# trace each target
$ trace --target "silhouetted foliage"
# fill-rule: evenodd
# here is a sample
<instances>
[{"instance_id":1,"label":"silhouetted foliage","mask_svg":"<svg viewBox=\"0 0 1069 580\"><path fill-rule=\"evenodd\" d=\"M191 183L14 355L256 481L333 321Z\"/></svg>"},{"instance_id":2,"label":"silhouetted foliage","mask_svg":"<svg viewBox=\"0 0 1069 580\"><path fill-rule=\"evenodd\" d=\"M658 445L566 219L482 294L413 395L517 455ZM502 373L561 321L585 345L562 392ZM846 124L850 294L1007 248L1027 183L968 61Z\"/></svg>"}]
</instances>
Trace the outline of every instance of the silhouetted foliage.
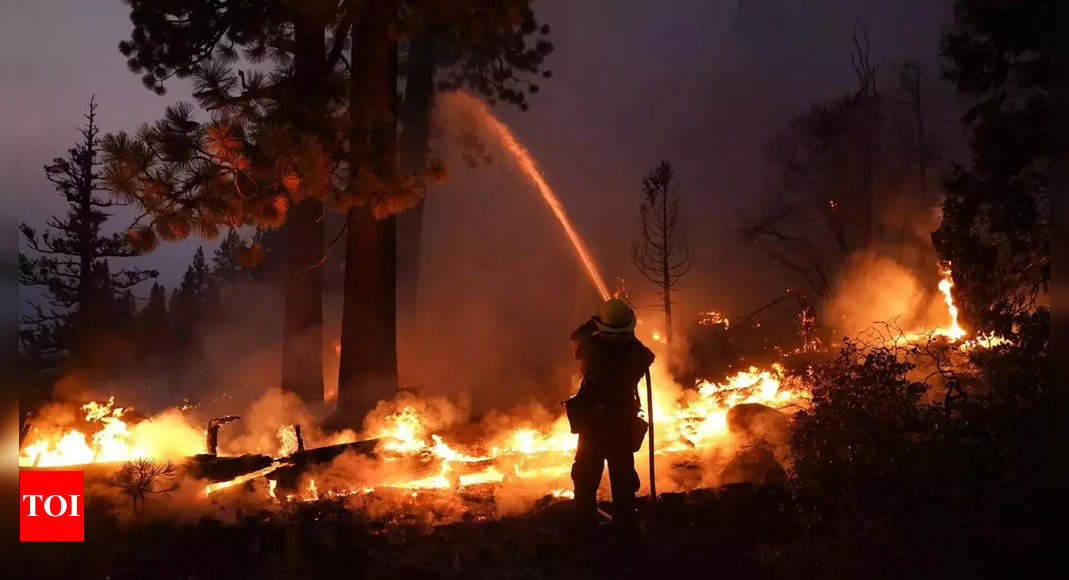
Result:
<instances>
[{"instance_id":1,"label":"silhouetted foliage","mask_svg":"<svg viewBox=\"0 0 1069 580\"><path fill-rule=\"evenodd\" d=\"M640 236L631 249L633 261L644 277L657 286L662 299L667 344L671 344L673 335L671 291L690 267L690 253L685 234L679 221L679 196L674 184L674 172L670 162L664 159L656 168L648 173L642 180L643 197L639 213Z\"/></svg>"},{"instance_id":2,"label":"silhouetted foliage","mask_svg":"<svg viewBox=\"0 0 1069 580\"><path fill-rule=\"evenodd\" d=\"M769 157L777 170L770 191L752 215L747 215L743 231L745 238L772 258L810 293L828 299L845 262L853 254L871 249L879 241L902 243L902 218L892 222L880 216L908 214L915 204L901 202L916 156L913 130L902 114L899 105L878 91L877 67L870 62L867 33L861 28L862 36L854 35L852 59L859 83L855 92L813 105L810 110L795 117L788 128L769 144Z\"/></svg>"},{"instance_id":3,"label":"silhouetted foliage","mask_svg":"<svg viewBox=\"0 0 1069 580\"><path fill-rule=\"evenodd\" d=\"M865 497L854 498L859 502L878 502L888 491L886 487L900 484L901 470L915 462L915 436L931 429L930 410L918 403L928 387L923 383L907 380L906 373L915 367L903 358L901 351L886 347L864 349L854 342L848 342L835 360L814 366L808 376L811 386L812 402L810 407L797 412L791 445L795 458L794 469L801 485L814 487L814 494L829 498L840 498L865 491Z\"/></svg>"},{"instance_id":4,"label":"silhouetted foliage","mask_svg":"<svg viewBox=\"0 0 1069 580\"><path fill-rule=\"evenodd\" d=\"M135 307L129 289L147 279L156 277L156 271L136 268L125 268L112 272L109 259L136 257L140 252L130 245L122 234L107 234L102 229L109 216L108 209L120 204L108 196L102 196L98 157L99 143L95 101L91 99L85 127L79 130L83 140L69 151L67 157L57 158L45 167L46 176L69 208L65 217L52 216L46 221L47 230L40 232L26 223L20 226L23 242L35 255L19 254L19 284L27 286L40 286L45 288L44 303L30 303L32 312L21 317L20 341L24 352L36 357L53 358L65 352L79 353L89 332L96 333L113 328L133 314Z\"/></svg>"},{"instance_id":5,"label":"silhouetted foliage","mask_svg":"<svg viewBox=\"0 0 1069 580\"><path fill-rule=\"evenodd\" d=\"M946 182L947 195L943 205L943 222L932 238L941 257L952 263L955 289L963 298L962 314L967 325L1010 336L1018 318L1030 316L1040 292L1045 292L1050 276L1050 167L1053 144L1050 92L1050 48L1053 36L1052 2L991 2L980 0L955 1L955 26L943 38L942 53L947 65L944 76L956 84L959 93L972 101L963 121L969 134L972 157L969 165L955 165Z\"/></svg>"},{"instance_id":6,"label":"silhouetted foliage","mask_svg":"<svg viewBox=\"0 0 1069 580\"><path fill-rule=\"evenodd\" d=\"M138 514L143 513L147 496L151 494L167 493L177 488L176 478L178 474L175 466L170 462L158 462L148 459L142 458L123 463L116 473L108 481L108 485L117 488L131 499L133 511Z\"/></svg>"}]
</instances>

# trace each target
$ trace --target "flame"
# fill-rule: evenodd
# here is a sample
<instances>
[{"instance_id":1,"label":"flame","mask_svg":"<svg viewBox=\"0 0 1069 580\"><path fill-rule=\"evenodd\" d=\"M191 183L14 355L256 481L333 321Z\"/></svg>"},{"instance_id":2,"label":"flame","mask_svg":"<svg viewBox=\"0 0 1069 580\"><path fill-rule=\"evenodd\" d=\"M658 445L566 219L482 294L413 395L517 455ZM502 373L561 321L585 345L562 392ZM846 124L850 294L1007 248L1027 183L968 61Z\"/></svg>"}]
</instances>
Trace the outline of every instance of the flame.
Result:
<instances>
[{"instance_id":1,"label":"flame","mask_svg":"<svg viewBox=\"0 0 1069 580\"><path fill-rule=\"evenodd\" d=\"M438 429L443 422L424 403L399 398L367 426L365 437L379 439L376 451L378 469L369 481L335 482L309 478L306 489L285 495L287 500L312 501L322 498L398 490L408 497L417 497L424 491L446 492L481 485L523 485L556 498L570 498L568 477L577 441L563 415L536 420L505 417L474 443L460 443ZM652 369L658 461L693 461L735 448L727 417L732 407L755 402L787 413L808 403L806 386L778 363L766 368L750 367L718 381L701 381L686 389L674 384L661 356ZM80 409L85 425L37 432L20 454L20 465L52 466L123 460L139 457L167 458L202 451L203 431L187 425L177 409L137 423L129 419L130 409L107 402L88 401ZM938 335L958 349L992 348L1010 341L993 333L970 333L960 326L949 267L943 270L939 290L947 307L948 325L922 336ZM206 496L268 474L286 464L279 460L260 470L205 487ZM280 445L277 457L286 457L298 447L292 425L278 429ZM728 318L715 311L699 312L699 324L729 326ZM658 483L666 489L684 489L697 483L677 483L668 478ZM279 499L276 481L268 481L267 498ZM639 390L643 408L647 409L645 389ZM660 343L661 331L653 331L653 339Z\"/></svg>"},{"instance_id":2,"label":"flame","mask_svg":"<svg viewBox=\"0 0 1069 580\"><path fill-rule=\"evenodd\" d=\"M123 461L139 458L162 459L174 459L204 452L204 429L192 426L179 409L169 409L149 419L130 424L125 418L132 409L115 405L113 396L105 402L90 401L82 405L84 427L49 427L46 420L42 426L34 426L27 444L20 450L19 467L49 467Z\"/></svg>"},{"instance_id":3,"label":"flame","mask_svg":"<svg viewBox=\"0 0 1069 580\"><path fill-rule=\"evenodd\" d=\"M298 451L298 442L297 440L295 426L291 425L285 425L278 429L277 434L280 444L277 454L280 457L286 457Z\"/></svg>"},{"instance_id":4,"label":"flame","mask_svg":"<svg viewBox=\"0 0 1069 580\"><path fill-rule=\"evenodd\" d=\"M759 403L770 407L783 409L789 406L803 404L809 397L803 386L787 378L783 367L776 362L771 369L763 370L753 367L738 373L721 383L703 381L699 383L697 392L670 413L663 439L662 451L666 452L714 446L728 435L727 415L731 408L744 403Z\"/></svg>"},{"instance_id":5,"label":"flame","mask_svg":"<svg viewBox=\"0 0 1069 580\"><path fill-rule=\"evenodd\" d=\"M1012 343L1012 341L993 332L979 332L972 338L963 341L970 333L959 324L959 310L955 303L953 292L953 276L950 262L943 264L940 270L941 277L938 288L943 297L947 310L949 321L946 326L940 327L929 333L921 332L907 333L907 339L911 342L919 342L930 336L944 337L961 351L966 352L977 349L987 349Z\"/></svg>"},{"instance_id":6,"label":"flame","mask_svg":"<svg viewBox=\"0 0 1069 580\"><path fill-rule=\"evenodd\" d=\"M939 290L943 295L950 319L950 323L947 327L941 328L936 330L935 334L948 337L952 342L960 340L968 334L960 325L958 321L958 309L954 302L952 293L953 283L952 274L949 265L941 271L942 277L938 285Z\"/></svg>"},{"instance_id":7,"label":"flame","mask_svg":"<svg viewBox=\"0 0 1069 580\"><path fill-rule=\"evenodd\" d=\"M240 475L230 480L209 484L205 486L205 497L213 493L220 490L229 488L239 484L244 483L268 474L287 464L275 460L271 465L256 471ZM269 486L269 492L273 497L275 485Z\"/></svg>"},{"instance_id":8,"label":"flame","mask_svg":"<svg viewBox=\"0 0 1069 580\"><path fill-rule=\"evenodd\" d=\"M412 405L404 405L395 412L387 415L376 432L380 438L379 449L386 453L419 459L420 465L435 466L433 474L407 479L402 477L383 485L413 491L459 489L472 485L529 481L547 486L554 497L568 497L563 487L553 488L553 483L566 483L577 441L563 415L543 427L526 425L489 434L481 445L467 447L454 444L427 428L429 421ZM694 390L680 390L671 382L663 366L656 363L654 370L655 425L660 443L657 452L664 455L713 451L728 439L727 414L732 407L744 403L760 403L789 412L791 406L804 405L809 396L800 383L788 377L784 368L778 364L768 369L749 368L718 383L700 381Z\"/></svg>"}]
</instances>

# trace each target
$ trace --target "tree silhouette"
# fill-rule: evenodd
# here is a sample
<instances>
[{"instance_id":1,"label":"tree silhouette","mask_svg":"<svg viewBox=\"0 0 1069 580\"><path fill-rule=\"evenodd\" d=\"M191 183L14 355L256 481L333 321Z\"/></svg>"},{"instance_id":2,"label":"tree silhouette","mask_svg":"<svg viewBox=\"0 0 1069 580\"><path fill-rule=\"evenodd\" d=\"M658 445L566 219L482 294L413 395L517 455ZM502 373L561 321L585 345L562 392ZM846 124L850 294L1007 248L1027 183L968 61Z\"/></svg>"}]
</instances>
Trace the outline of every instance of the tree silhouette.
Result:
<instances>
[{"instance_id":1,"label":"tree silhouette","mask_svg":"<svg viewBox=\"0 0 1069 580\"><path fill-rule=\"evenodd\" d=\"M962 296L962 315L967 324L1009 335L1020 317L1029 317L1040 292L1045 291L1050 277L1050 251L1051 155L1054 145L1050 92L1052 3L1048 1L1025 3L994 3L960 0L955 3L955 26L943 36L942 53L948 65L943 76L955 83L959 93L973 100L963 120L969 133L972 156L969 166L955 165L945 184L947 191L940 228L932 236L940 257L951 263L956 292Z\"/></svg>"},{"instance_id":2,"label":"tree silhouette","mask_svg":"<svg viewBox=\"0 0 1069 580\"><path fill-rule=\"evenodd\" d=\"M45 303L30 303L32 311L21 318L20 344L28 352L46 358L72 348L77 355L90 333L114 326L121 314L132 314L130 288L147 279L157 277L157 271L126 267L112 272L109 266L109 259L134 257L140 254L121 234L105 234L102 229L109 216L108 209L120 204L109 197L99 195L102 191L98 160L99 142L95 99L90 99L85 126L79 130L82 141L69 150L67 157L57 158L45 166L46 176L66 203L68 210L66 217L51 216L46 223L46 231L40 233L25 223L20 226L23 241L36 256L19 254L19 284L45 287Z\"/></svg>"},{"instance_id":3,"label":"tree silhouette","mask_svg":"<svg viewBox=\"0 0 1069 580\"><path fill-rule=\"evenodd\" d=\"M877 67L870 62L868 37L862 26L853 38L852 60L858 84L852 93L816 104L793 120L787 130L769 144L769 155L779 172L768 194L753 213L746 216L743 235L819 298L828 298L843 265L855 253L867 251L880 241L900 241L903 230L901 219L890 228L876 218L890 214L892 200L899 200L916 157L912 134L894 103L879 93L877 85ZM908 218L907 204L898 209Z\"/></svg>"},{"instance_id":4,"label":"tree silhouette","mask_svg":"<svg viewBox=\"0 0 1069 580\"><path fill-rule=\"evenodd\" d=\"M214 234L224 226L286 227L288 232L282 385L312 399L321 399L321 288L319 267L324 263L322 211L304 200L323 200L327 208L348 215L344 227L327 246L346 238L346 270L356 268L347 287L343 318L374 322L361 330L365 338L342 340L342 367L359 369L354 376L382 376L382 384L396 383L396 259L395 214L416 206L423 194L425 180L443 175L440 165L428 161L426 168L397 164L398 39L421 18L434 23L445 48L441 82L453 87L470 86L497 99L521 104L537 87L529 83L520 91L515 72L548 50L548 43L529 48L521 40L534 29L527 0L473 0L457 3L430 3L425 11L391 1L316 0L300 3L261 3L221 2L207 6L196 0L163 3L129 0L135 31L120 47L133 71L143 73L145 85L159 92L170 77L192 76L198 102L213 115L209 122L197 122L189 105L172 106L163 119L133 137L119 134L109 141L109 179L149 211L132 233L137 240L176 239L193 233ZM238 68L270 57L275 66L268 73L261 67ZM356 353L376 340L372 355Z\"/></svg>"},{"instance_id":5,"label":"tree silhouette","mask_svg":"<svg viewBox=\"0 0 1069 580\"><path fill-rule=\"evenodd\" d=\"M640 207L640 226L641 236L632 249L632 257L636 266L647 280L657 285L662 298L665 323L665 333L667 344L671 345L673 333L671 291L678 281L690 268L689 247L679 223L679 198L673 184L674 172L669 161L665 160L643 178L643 201Z\"/></svg>"},{"instance_id":6,"label":"tree silhouette","mask_svg":"<svg viewBox=\"0 0 1069 580\"><path fill-rule=\"evenodd\" d=\"M139 314L139 323L142 335L144 341L158 344L169 336L170 323L167 302L166 288L158 283L154 283L151 289L145 306Z\"/></svg>"},{"instance_id":7,"label":"tree silhouette","mask_svg":"<svg viewBox=\"0 0 1069 580\"><path fill-rule=\"evenodd\" d=\"M171 461L159 462L148 459L140 458L135 460L124 462L117 472L107 481L108 485L117 488L131 499L133 511L140 516L144 510L146 497L151 494L166 493L177 489L177 469Z\"/></svg>"},{"instance_id":8,"label":"tree silhouette","mask_svg":"<svg viewBox=\"0 0 1069 580\"><path fill-rule=\"evenodd\" d=\"M139 72L146 87L162 94L165 82L172 77L193 77L197 101L214 116L209 123L197 123L188 104L171 107L163 120L142 130L136 139L121 135L110 143L112 179L149 211L147 222L133 232L150 244L157 238L179 239L193 232L213 238L220 228L247 225L271 228L286 226L283 323L282 384L309 401L322 401L322 274L317 266L322 261L324 237L323 202L336 192L329 183L343 156L335 126L339 101L344 99L344 83L338 69L348 37L353 1L255 2L229 1L213 3L191 0L163 3L144 0L128 0L134 27L129 39L119 43L132 71Z\"/></svg>"}]
</instances>

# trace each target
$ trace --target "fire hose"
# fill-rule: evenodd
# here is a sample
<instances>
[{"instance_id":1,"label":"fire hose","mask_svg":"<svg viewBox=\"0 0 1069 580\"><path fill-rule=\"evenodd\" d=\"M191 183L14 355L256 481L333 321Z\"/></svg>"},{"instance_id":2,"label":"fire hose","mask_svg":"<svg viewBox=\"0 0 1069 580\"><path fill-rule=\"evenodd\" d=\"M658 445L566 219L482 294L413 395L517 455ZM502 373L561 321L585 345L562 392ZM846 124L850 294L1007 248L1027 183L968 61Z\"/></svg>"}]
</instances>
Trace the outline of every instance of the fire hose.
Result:
<instances>
[{"instance_id":1,"label":"fire hose","mask_svg":"<svg viewBox=\"0 0 1069 580\"><path fill-rule=\"evenodd\" d=\"M656 519L656 503L657 497L655 471L655 456L654 423L653 398L651 380L648 368L645 373L647 397L648 441L649 471L650 501L650 527L652 528Z\"/></svg>"}]
</instances>

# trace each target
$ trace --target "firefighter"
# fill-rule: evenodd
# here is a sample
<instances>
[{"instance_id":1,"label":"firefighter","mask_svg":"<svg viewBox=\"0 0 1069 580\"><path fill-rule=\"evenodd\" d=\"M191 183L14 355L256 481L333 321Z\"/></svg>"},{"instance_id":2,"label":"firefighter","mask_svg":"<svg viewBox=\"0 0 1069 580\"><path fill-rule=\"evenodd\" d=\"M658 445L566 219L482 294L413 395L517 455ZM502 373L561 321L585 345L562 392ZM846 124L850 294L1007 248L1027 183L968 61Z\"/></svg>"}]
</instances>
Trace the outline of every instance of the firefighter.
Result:
<instances>
[{"instance_id":1,"label":"firefighter","mask_svg":"<svg viewBox=\"0 0 1069 580\"><path fill-rule=\"evenodd\" d=\"M613 527L619 538L626 544L636 544L639 538L634 509L634 499L639 487L639 479L634 466L634 453L640 446L647 425L638 415L640 407L637 388L638 383L654 360L654 354L636 338L633 331L636 323L634 312L622 299L611 299L602 304L598 313L572 333L573 350L582 374L582 382L576 395L567 401L566 405L573 432L578 433L578 445L571 473L574 486L576 511L580 529L588 532L597 526L597 505L596 496L605 463L608 463L613 505Z\"/></svg>"}]
</instances>

